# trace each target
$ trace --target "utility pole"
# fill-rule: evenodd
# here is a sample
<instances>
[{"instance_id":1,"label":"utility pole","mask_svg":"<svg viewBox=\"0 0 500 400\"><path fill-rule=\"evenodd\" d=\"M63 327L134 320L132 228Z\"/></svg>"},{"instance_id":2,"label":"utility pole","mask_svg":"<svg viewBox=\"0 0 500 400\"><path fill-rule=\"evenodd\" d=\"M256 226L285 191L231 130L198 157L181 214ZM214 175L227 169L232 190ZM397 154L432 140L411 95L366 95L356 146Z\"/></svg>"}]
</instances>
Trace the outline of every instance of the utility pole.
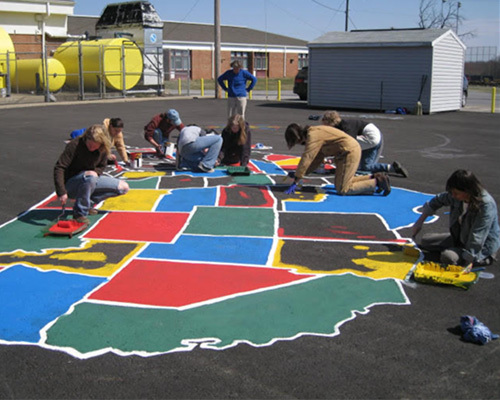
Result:
<instances>
[{"instance_id":1,"label":"utility pole","mask_svg":"<svg viewBox=\"0 0 500 400\"><path fill-rule=\"evenodd\" d=\"M345 22L345 31L348 32L348 28L349 12L349 0L347 0L346 3L346 10L345 15L346 13Z\"/></svg>"},{"instance_id":2,"label":"utility pole","mask_svg":"<svg viewBox=\"0 0 500 400\"><path fill-rule=\"evenodd\" d=\"M214 34L215 38L214 61L215 74L214 78L215 88L215 99L219 99L220 95L219 87L217 83L217 79L220 75L221 43L220 15L220 0L214 0Z\"/></svg>"},{"instance_id":3,"label":"utility pole","mask_svg":"<svg viewBox=\"0 0 500 400\"><path fill-rule=\"evenodd\" d=\"M461 6L461 2L459 2L457 3L457 7L456 24L456 33L458 37L459 20L459 10Z\"/></svg>"},{"instance_id":4,"label":"utility pole","mask_svg":"<svg viewBox=\"0 0 500 400\"><path fill-rule=\"evenodd\" d=\"M441 7L441 28L443 28L444 22L444 15L443 11L444 3L448 0L442 0Z\"/></svg>"}]
</instances>

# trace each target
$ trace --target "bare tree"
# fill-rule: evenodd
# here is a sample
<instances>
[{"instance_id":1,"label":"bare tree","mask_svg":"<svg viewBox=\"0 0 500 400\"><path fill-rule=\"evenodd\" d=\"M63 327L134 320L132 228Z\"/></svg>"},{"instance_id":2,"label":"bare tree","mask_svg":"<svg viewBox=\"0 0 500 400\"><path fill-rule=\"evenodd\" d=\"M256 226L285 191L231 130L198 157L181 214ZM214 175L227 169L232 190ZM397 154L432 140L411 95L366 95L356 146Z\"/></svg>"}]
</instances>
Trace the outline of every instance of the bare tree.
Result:
<instances>
[{"instance_id":1,"label":"bare tree","mask_svg":"<svg viewBox=\"0 0 500 400\"><path fill-rule=\"evenodd\" d=\"M465 20L464 16L460 14L461 2L456 0L420 0L419 13L419 27L424 28L449 28L454 30L461 39L473 37L476 34L472 31L458 34L459 27Z\"/></svg>"}]
</instances>

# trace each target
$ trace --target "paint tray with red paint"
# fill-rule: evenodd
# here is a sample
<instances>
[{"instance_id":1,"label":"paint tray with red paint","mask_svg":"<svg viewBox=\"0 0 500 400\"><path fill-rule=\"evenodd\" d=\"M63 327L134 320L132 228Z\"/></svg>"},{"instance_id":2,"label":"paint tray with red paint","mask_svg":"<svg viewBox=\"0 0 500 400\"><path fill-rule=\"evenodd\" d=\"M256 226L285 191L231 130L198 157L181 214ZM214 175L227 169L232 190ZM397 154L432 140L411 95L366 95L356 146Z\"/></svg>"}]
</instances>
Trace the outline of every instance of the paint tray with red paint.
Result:
<instances>
[{"instance_id":1,"label":"paint tray with red paint","mask_svg":"<svg viewBox=\"0 0 500 400\"><path fill-rule=\"evenodd\" d=\"M71 239L73 235L83 231L88 227L88 223L84 222L79 222L75 220L59 220L48 229L44 234L44 236L53 235L67 236Z\"/></svg>"},{"instance_id":2,"label":"paint tray with red paint","mask_svg":"<svg viewBox=\"0 0 500 400\"><path fill-rule=\"evenodd\" d=\"M50 235L68 236L71 239L73 235L83 231L88 227L88 222L79 222L76 220L67 220L63 219L65 212L65 205L63 205L61 214L57 217L57 222L53 224L44 232L44 237Z\"/></svg>"}]
</instances>

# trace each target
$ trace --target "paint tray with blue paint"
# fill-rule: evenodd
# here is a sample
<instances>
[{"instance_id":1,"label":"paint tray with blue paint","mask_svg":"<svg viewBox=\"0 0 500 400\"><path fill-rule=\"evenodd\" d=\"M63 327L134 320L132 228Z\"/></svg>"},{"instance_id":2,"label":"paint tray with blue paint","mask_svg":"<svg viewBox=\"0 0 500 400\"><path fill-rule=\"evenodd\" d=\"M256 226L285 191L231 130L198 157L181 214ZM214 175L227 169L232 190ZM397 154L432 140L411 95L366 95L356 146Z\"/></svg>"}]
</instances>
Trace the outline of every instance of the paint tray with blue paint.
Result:
<instances>
[{"instance_id":1,"label":"paint tray with blue paint","mask_svg":"<svg viewBox=\"0 0 500 400\"><path fill-rule=\"evenodd\" d=\"M229 166L227 169L227 173L230 175L234 176L241 175L249 175L251 174L251 170L246 166Z\"/></svg>"},{"instance_id":2,"label":"paint tray with blue paint","mask_svg":"<svg viewBox=\"0 0 500 400\"><path fill-rule=\"evenodd\" d=\"M434 262L425 261L418 264L417 265L414 272L414 277L415 281L425 283L451 285L456 286L466 290L478 280L478 273L471 271L465 271L465 268L460 266L443 264Z\"/></svg>"}]
</instances>

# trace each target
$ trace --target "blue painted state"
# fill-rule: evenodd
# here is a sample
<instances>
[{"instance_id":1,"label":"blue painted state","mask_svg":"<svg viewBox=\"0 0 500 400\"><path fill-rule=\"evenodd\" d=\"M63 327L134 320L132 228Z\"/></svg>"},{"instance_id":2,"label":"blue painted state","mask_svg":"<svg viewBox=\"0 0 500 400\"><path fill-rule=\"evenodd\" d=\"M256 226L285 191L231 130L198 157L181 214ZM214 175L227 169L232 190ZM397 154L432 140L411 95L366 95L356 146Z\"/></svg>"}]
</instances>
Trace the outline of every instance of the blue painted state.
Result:
<instances>
[{"instance_id":1,"label":"blue painted state","mask_svg":"<svg viewBox=\"0 0 500 400\"><path fill-rule=\"evenodd\" d=\"M273 240L269 238L241 237L222 237L187 235L183 235L175 243L171 244L152 243L140 254L140 258L149 258L171 260L182 260L194 262L212 262L237 263L261 265L265 265L272 247Z\"/></svg>"},{"instance_id":2,"label":"blue painted state","mask_svg":"<svg viewBox=\"0 0 500 400\"><path fill-rule=\"evenodd\" d=\"M309 212L351 213L356 214L368 213L379 214L386 222L390 229L398 229L412 224L416 221L420 214L414 212L413 209L422 205L435 196L392 187L391 195L385 196L376 194L372 195L346 196L337 195L332 184L323 187L328 195L325 200L320 202L306 201L284 201L286 211Z\"/></svg>"},{"instance_id":3,"label":"blue painted state","mask_svg":"<svg viewBox=\"0 0 500 400\"><path fill-rule=\"evenodd\" d=\"M214 187L209 188L198 188L176 189L169 194L162 197L155 211L178 212L191 212L195 206L215 206L216 204L217 189Z\"/></svg>"},{"instance_id":4,"label":"blue painted state","mask_svg":"<svg viewBox=\"0 0 500 400\"><path fill-rule=\"evenodd\" d=\"M224 177L228 175L227 173L227 169L215 169L215 171L211 173L201 172L194 172L189 170L183 171L177 171L173 172L173 176L178 176L185 175L193 177L202 177L213 178Z\"/></svg>"},{"instance_id":5,"label":"blue painted state","mask_svg":"<svg viewBox=\"0 0 500 400\"><path fill-rule=\"evenodd\" d=\"M257 160L252 160L252 163L258 168L268 174L273 175L279 175L283 176L288 174L282 168L273 163L266 162Z\"/></svg>"},{"instance_id":6,"label":"blue painted state","mask_svg":"<svg viewBox=\"0 0 500 400\"><path fill-rule=\"evenodd\" d=\"M33 268L28 268L21 265L15 265L0 272L0 339L3 340L36 343L40 340L40 330L47 324L66 312L72 304L82 299L86 294L105 281L107 278L94 277L63 273L55 271L42 272Z\"/></svg>"}]
</instances>

